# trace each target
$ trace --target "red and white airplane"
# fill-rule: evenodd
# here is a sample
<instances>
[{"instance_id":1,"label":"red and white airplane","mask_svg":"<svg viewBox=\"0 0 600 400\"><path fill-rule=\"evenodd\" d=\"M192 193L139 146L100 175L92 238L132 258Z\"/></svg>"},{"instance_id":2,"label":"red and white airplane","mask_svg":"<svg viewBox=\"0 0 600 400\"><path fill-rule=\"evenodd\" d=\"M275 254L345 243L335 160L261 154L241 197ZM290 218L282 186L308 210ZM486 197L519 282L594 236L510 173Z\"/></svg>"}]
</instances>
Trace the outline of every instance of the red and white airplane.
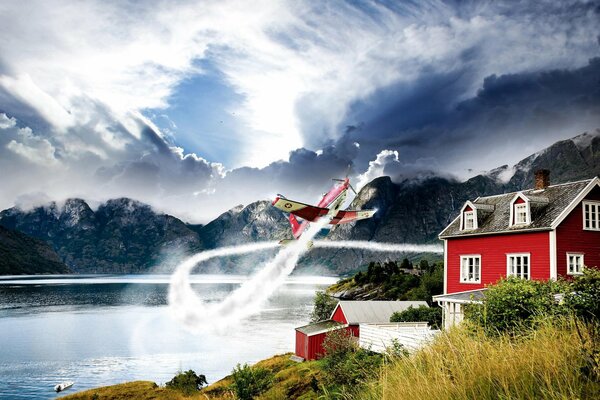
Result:
<instances>
[{"instance_id":1,"label":"red and white airplane","mask_svg":"<svg viewBox=\"0 0 600 400\"><path fill-rule=\"evenodd\" d=\"M310 205L287 199L282 195L278 194L272 205L285 212L290 213L289 218L294 239L298 239L309 226L310 222L314 222L322 218L329 218L329 224L334 225L352 222L372 217L378 210L340 210L346 198L348 189L351 189L356 195L356 192L350 183L348 178L342 179L332 179L335 181L341 182L341 184L337 184L328 192L324 194L322 198L316 206ZM286 244L293 241L291 238L280 241L280 244ZM296 217L300 217L303 221L299 222ZM309 242L309 247L313 244Z\"/></svg>"}]
</instances>

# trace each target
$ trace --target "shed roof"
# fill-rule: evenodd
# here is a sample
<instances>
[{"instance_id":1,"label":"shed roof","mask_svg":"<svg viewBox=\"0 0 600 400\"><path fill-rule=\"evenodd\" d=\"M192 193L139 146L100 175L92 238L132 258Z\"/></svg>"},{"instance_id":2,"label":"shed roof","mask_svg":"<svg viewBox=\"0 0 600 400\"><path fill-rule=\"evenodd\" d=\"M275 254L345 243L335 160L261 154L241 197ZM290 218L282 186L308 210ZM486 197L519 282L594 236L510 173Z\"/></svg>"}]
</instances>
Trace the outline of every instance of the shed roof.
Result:
<instances>
[{"instance_id":1,"label":"shed roof","mask_svg":"<svg viewBox=\"0 0 600 400\"><path fill-rule=\"evenodd\" d=\"M309 336L315 335L321 333L327 332L345 326L345 325L339 322L331 320L327 320L303 326L296 328L296 330Z\"/></svg>"},{"instance_id":2,"label":"shed roof","mask_svg":"<svg viewBox=\"0 0 600 400\"><path fill-rule=\"evenodd\" d=\"M340 306L348 323L349 324L372 323L384 323L389 322L391 315L395 312L403 311L411 307L417 308L420 306L430 307L425 301L379 301L373 300L371 301L340 301L336 309Z\"/></svg>"},{"instance_id":3,"label":"shed roof","mask_svg":"<svg viewBox=\"0 0 600 400\"><path fill-rule=\"evenodd\" d=\"M593 181L598 182L597 178L580 181L549 186L545 189L541 190L532 189L519 192L513 192L494 196L480 197L473 202L476 206L481 205L493 206L493 212L487 213L478 218L478 229L466 230L460 230L460 217L454 220L440 233L439 238L457 237L496 233L525 232L535 230L548 230L553 229L553 224L571 204L588 186ZM512 201L517 194L522 194L532 203L531 214L531 223L527 225L516 225L510 226L510 206Z\"/></svg>"},{"instance_id":4,"label":"shed roof","mask_svg":"<svg viewBox=\"0 0 600 400\"><path fill-rule=\"evenodd\" d=\"M470 290L466 291L453 293L449 294L445 294L433 296L433 301L441 303L445 302L456 303L481 303L485 295L485 291L487 291L487 287L482 289Z\"/></svg>"}]
</instances>

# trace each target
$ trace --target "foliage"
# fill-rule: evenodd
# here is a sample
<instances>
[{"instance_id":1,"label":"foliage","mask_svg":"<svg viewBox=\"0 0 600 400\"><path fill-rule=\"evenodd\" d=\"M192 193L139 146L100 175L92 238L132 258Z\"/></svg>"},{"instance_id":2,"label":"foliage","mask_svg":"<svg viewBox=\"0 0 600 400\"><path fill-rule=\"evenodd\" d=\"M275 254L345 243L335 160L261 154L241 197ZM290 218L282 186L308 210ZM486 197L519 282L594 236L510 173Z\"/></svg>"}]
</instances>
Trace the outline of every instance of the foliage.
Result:
<instances>
[{"instance_id":1,"label":"foliage","mask_svg":"<svg viewBox=\"0 0 600 400\"><path fill-rule=\"evenodd\" d=\"M314 298L314 303L313 310L311 314L311 322L316 322L325 320L329 319L334 309L337 304L337 300L329 295L322 291L317 291Z\"/></svg>"},{"instance_id":2,"label":"foliage","mask_svg":"<svg viewBox=\"0 0 600 400\"><path fill-rule=\"evenodd\" d=\"M383 368L378 384L361 392L357 399L409 399L414 400L447 399L463 400L470 399L486 400L499 399L569 399L600 398L600 384L598 380L590 379L580 372L586 361L582 348L589 333L587 324L582 326L580 336L576 331L573 318L557 318L553 324L548 320L533 329L525 330L519 338L507 333L489 336L482 327L462 325L438 336L431 345L407 357L397 359Z\"/></svg>"},{"instance_id":3,"label":"foliage","mask_svg":"<svg viewBox=\"0 0 600 400\"><path fill-rule=\"evenodd\" d=\"M345 329L338 329L327 334L323 346L325 350L325 355L320 361L322 368L325 373L326 381L330 388L340 387L346 392L355 390L361 385L366 382L375 379L384 358L380 355L358 347L356 339L352 335L350 331Z\"/></svg>"},{"instance_id":4,"label":"foliage","mask_svg":"<svg viewBox=\"0 0 600 400\"><path fill-rule=\"evenodd\" d=\"M442 309L439 307L430 307L422 306L415 308L411 306L407 309L403 311L393 313L390 319L390 322L427 322L433 329L439 329L442 324Z\"/></svg>"},{"instance_id":5,"label":"foliage","mask_svg":"<svg viewBox=\"0 0 600 400\"><path fill-rule=\"evenodd\" d=\"M419 264L420 273L413 274L405 271L413 269L413 265L405 258L399 267L396 261L391 261L383 263L373 262L369 263L367 270L358 272L353 278L354 285L350 286L347 284L347 280L341 281L332 287L332 291L344 289L347 290L353 287L361 287L370 288L377 287L377 291L369 290L376 293L376 299L397 300L416 300L431 301L431 296L443 293L443 264L439 263L435 264L431 264L426 260L422 260Z\"/></svg>"},{"instance_id":6,"label":"foliage","mask_svg":"<svg viewBox=\"0 0 600 400\"><path fill-rule=\"evenodd\" d=\"M167 387L173 389L177 390L187 395L191 395L201 389L207 382L205 375L198 375L191 369L187 371L179 373L166 384Z\"/></svg>"},{"instance_id":7,"label":"foliage","mask_svg":"<svg viewBox=\"0 0 600 400\"><path fill-rule=\"evenodd\" d=\"M523 327L527 328L531 326L537 321L545 317L558 315L562 310L555 299L554 295L564 290L564 282L527 280L514 277L499 280L495 285L489 286L482 304L472 304L465 307L465 317L485 329L487 333L492 334L500 333L509 331L514 332Z\"/></svg>"},{"instance_id":8,"label":"foliage","mask_svg":"<svg viewBox=\"0 0 600 400\"><path fill-rule=\"evenodd\" d=\"M242 400L250 400L264 392L272 385L272 375L267 369L260 367L252 367L245 364L242 367L239 363L232 372L233 384L233 388L238 398Z\"/></svg>"},{"instance_id":9,"label":"foliage","mask_svg":"<svg viewBox=\"0 0 600 400\"><path fill-rule=\"evenodd\" d=\"M600 270L589 268L585 268L583 275L575 277L573 281L569 284L567 292L564 298L564 306L571 310L577 315L587 321L600 321Z\"/></svg>"}]
</instances>

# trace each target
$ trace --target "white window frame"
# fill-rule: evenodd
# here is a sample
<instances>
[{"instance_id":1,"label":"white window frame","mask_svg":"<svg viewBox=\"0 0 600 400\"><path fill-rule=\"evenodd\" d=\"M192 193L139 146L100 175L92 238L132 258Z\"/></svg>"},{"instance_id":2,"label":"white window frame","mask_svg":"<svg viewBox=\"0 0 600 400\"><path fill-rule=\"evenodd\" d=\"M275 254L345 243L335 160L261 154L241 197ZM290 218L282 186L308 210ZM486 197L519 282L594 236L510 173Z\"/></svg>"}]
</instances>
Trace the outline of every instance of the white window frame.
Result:
<instances>
[{"instance_id":1,"label":"white window frame","mask_svg":"<svg viewBox=\"0 0 600 400\"><path fill-rule=\"evenodd\" d=\"M463 206L461 209L460 216L460 229L461 231L466 230L471 230L478 229L477 209L474 204L470 201L467 201ZM473 227L471 228L466 228L466 214L468 213L472 213L473 217ZM470 211L466 211L467 206L468 207L472 208L471 209Z\"/></svg>"},{"instance_id":2,"label":"white window frame","mask_svg":"<svg viewBox=\"0 0 600 400\"><path fill-rule=\"evenodd\" d=\"M583 229L593 231L600 231L600 201L583 201L582 204ZM587 215L591 216L589 217L589 227L587 223L588 221ZM592 224L595 225L592 228Z\"/></svg>"},{"instance_id":3,"label":"white window frame","mask_svg":"<svg viewBox=\"0 0 600 400\"><path fill-rule=\"evenodd\" d=\"M469 254L467 255L461 255L460 258L460 278L459 276L460 283L471 284L477 284L481 283L481 271L482 273L481 254ZM473 259L473 272L465 271L465 261L469 263L469 259ZM472 274L473 278L469 280L469 275ZM475 271L475 267L478 267L478 272ZM476 275L477 279L474 279Z\"/></svg>"},{"instance_id":4,"label":"white window frame","mask_svg":"<svg viewBox=\"0 0 600 400\"><path fill-rule=\"evenodd\" d=\"M579 275L583 274L583 270L585 265L584 260L584 253L574 253L568 252L567 254L566 252L567 262L567 275ZM572 267L571 260L571 256L575 260L579 259L580 263L574 264L580 268L578 270L574 270L570 267Z\"/></svg>"},{"instance_id":5,"label":"white window frame","mask_svg":"<svg viewBox=\"0 0 600 400\"><path fill-rule=\"evenodd\" d=\"M515 226L523 226L531 224L531 211L530 202L528 198L520 192L513 197L510 203L510 218L509 225L510 227ZM517 222L516 215L516 206L520 206L520 205L524 204L526 208L526 222ZM515 203L519 198L523 200L523 203Z\"/></svg>"},{"instance_id":6,"label":"white window frame","mask_svg":"<svg viewBox=\"0 0 600 400\"><path fill-rule=\"evenodd\" d=\"M472 211L466 211L463 213L464 217L464 230L471 230L475 229L475 211L471 210ZM471 226L470 227L468 223L469 221L471 222Z\"/></svg>"},{"instance_id":7,"label":"white window frame","mask_svg":"<svg viewBox=\"0 0 600 400\"><path fill-rule=\"evenodd\" d=\"M523 266L522 258L527 257L527 275L526 279L531 280L531 253L507 253L506 256L507 263L506 264L507 270L506 268L507 273L506 276L508 277L513 276L524 279ZM517 272L513 273L511 271L511 257L517 257L521 258L521 273L517 275Z\"/></svg>"},{"instance_id":8,"label":"white window frame","mask_svg":"<svg viewBox=\"0 0 600 400\"><path fill-rule=\"evenodd\" d=\"M517 225L524 225L528 223L528 208L527 203L515 203L514 206L514 224ZM525 219L521 220L519 218L523 213L524 218Z\"/></svg>"}]
</instances>

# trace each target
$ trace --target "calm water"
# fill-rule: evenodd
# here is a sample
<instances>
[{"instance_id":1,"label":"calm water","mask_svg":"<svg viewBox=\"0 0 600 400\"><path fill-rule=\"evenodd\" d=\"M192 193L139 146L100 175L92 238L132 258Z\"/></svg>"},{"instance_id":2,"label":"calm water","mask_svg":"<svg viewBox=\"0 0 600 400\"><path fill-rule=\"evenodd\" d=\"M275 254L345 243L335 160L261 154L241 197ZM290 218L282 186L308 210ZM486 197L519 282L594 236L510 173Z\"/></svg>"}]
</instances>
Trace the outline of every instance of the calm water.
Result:
<instances>
[{"instance_id":1,"label":"calm water","mask_svg":"<svg viewBox=\"0 0 600 400\"><path fill-rule=\"evenodd\" d=\"M333 278L305 277L291 278L264 307L259 314L224 332L207 332L196 335L188 333L171 317L167 306L168 276L150 276L40 277L3 277L0 281L0 399L23 398L54 398L53 386L61 381L74 380L76 385L65 394L93 387L140 379L163 383L171 379L177 371L190 369L206 375L210 383L227 375L237 363L252 363L279 353L293 351L294 327L306 323L311 310L314 292L333 282ZM240 285L244 278L240 276L197 275L193 277L194 289L205 301L219 301Z\"/></svg>"}]
</instances>

